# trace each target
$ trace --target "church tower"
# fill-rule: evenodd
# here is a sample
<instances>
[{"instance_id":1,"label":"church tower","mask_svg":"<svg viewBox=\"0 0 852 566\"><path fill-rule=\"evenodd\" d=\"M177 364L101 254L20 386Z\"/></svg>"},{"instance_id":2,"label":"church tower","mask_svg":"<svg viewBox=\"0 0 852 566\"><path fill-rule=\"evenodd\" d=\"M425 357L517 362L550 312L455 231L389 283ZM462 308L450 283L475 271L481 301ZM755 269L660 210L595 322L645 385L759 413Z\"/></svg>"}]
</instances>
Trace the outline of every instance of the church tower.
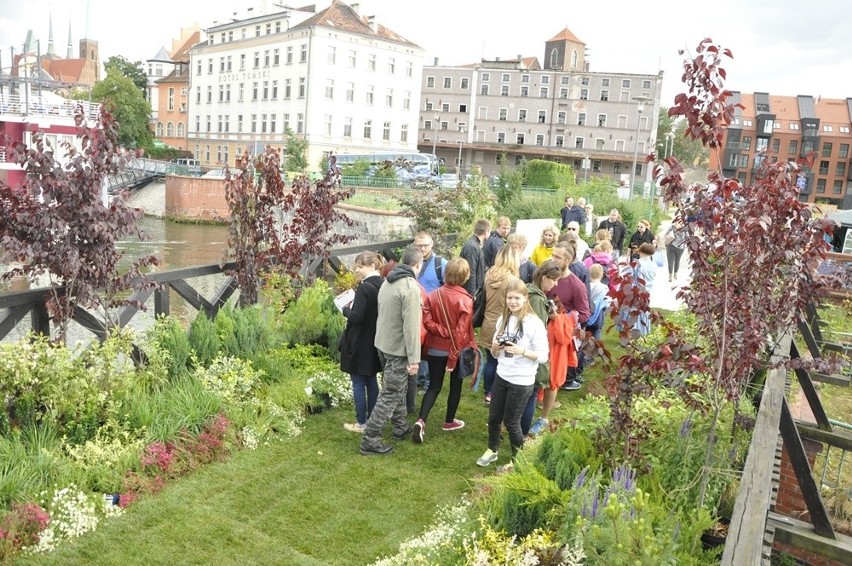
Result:
<instances>
[{"instance_id":1,"label":"church tower","mask_svg":"<svg viewBox=\"0 0 852 566\"><path fill-rule=\"evenodd\" d=\"M578 39L567 27L545 43L545 52L543 60L543 69L570 72L582 72L588 70L586 60L585 43Z\"/></svg>"}]
</instances>

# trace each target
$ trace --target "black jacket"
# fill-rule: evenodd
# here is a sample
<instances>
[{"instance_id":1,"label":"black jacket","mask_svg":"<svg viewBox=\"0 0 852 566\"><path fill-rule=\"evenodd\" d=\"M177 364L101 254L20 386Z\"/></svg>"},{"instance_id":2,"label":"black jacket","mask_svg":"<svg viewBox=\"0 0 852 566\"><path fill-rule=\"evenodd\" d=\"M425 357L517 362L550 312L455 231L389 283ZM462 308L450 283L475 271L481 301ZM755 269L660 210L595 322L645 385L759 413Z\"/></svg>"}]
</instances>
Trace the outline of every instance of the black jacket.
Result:
<instances>
[{"instance_id":1,"label":"black jacket","mask_svg":"<svg viewBox=\"0 0 852 566\"><path fill-rule=\"evenodd\" d=\"M472 297L476 297L476 295L482 287L486 270L482 247L479 240L476 235L473 235L465 241L460 253L460 257L465 259L468 263L470 268L470 276L464 287Z\"/></svg>"},{"instance_id":2,"label":"black jacket","mask_svg":"<svg viewBox=\"0 0 852 566\"><path fill-rule=\"evenodd\" d=\"M608 217L600 222L598 229L605 229L609 231L611 236L611 242L614 250L621 253L626 235L626 226L620 221L611 222Z\"/></svg>"},{"instance_id":3,"label":"black jacket","mask_svg":"<svg viewBox=\"0 0 852 566\"><path fill-rule=\"evenodd\" d=\"M500 235L497 231L493 231L489 237L485 242L483 248L483 255L485 262L485 266L486 270L493 266L498 252L502 248L506 241Z\"/></svg>"},{"instance_id":4,"label":"black jacket","mask_svg":"<svg viewBox=\"0 0 852 566\"><path fill-rule=\"evenodd\" d=\"M343 314L347 319L347 324L341 339L340 366L342 371L347 373L368 376L374 375L382 369L374 343L376 331L376 323L378 312L377 301L378 291L383 282L382 276L374 275L363 280L356 289L352 307L343 307Z\"/></svg>"}]
</instances>

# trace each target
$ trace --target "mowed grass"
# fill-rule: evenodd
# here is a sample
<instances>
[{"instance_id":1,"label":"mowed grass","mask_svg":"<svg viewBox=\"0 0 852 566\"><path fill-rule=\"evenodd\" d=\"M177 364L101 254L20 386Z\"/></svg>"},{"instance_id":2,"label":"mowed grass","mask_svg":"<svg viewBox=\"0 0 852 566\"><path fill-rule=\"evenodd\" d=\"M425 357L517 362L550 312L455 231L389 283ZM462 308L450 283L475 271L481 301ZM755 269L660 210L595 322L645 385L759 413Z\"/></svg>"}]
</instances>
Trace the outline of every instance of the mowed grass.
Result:
<instances>
[{"instance_id":1,"label":"mowed grass","mask_svg":"<svg viewBox=\"0 0 852 566\"><path fill-rule=\"evenodd\" d=\"M343 430L342 423L353 421L353 408L344 407L307 417L302 434L256 450L235 452L227 462L211 465L170 484L165 490L131 505L123 516L106 521L94 531L50 554L23 556L15 563L40 565L97 564L101 565L204 564L364 565L396 552L400 542L424 532L438 507L456 502L484 474L494 474L495 466L480 469L474 462L487 447L487 407L482 401L482 391L473 392L466 383L457 417L467 422L464 429L452 432L440 431L446 406L446 384L430 416L424 445L392 440L388 426L384 439L396 446L392 455L364 457L358 451L360 436ZM586 385L579 391L558 393L563 407L551 415L556 421L590 393L602 393L603 368L600 362L585 371ZM509 461L508 439L503 440L498 465ZM618 338L611 332L603 336L611 348Z\"/></svg>"}]
</instances>

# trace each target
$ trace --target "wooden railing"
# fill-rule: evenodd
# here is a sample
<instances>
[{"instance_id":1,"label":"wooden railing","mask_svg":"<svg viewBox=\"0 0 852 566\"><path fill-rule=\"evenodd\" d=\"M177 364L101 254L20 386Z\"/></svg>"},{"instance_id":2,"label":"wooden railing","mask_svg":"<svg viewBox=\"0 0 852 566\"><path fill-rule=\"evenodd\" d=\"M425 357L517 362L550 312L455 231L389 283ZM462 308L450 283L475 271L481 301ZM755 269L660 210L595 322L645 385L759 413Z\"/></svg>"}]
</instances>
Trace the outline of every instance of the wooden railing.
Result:
<instances>
[{"instance_id":1,"label":"wooden railing","mask_svg":"<svg viewBox=\"0 0 852 566\"><path fill-rule=\"evenodd\" d=\"M143 303L154 295L154 312L157 316L170 314L170 302L172 290L193 308L213 318L238 288L237 280L231 273L236 267L235 262L222 265L214 264L175 269L149 274L147 278L159 284L156 288L135 292L130 299ZM45 304L54 290L50 288L39 288L23 291L17 291L0 294L0 340L4 339L29 314L31 318L31 328L34 332L45 335L51 335L50 320ZM375 251L389 259L396 259L396 250L412 243L411 239L399 240L333 249L329 258L321 257L306 258L302 273L324 277L326 268L338 273L344 268L340 258L366 251ZM106 337L108 326L104 321L85 309L77 308L72 319L100 339ZM222 273L226 277L210 298L206 297L189 282L195 278ZM111 326L125 327L138 312L134 306L125 306L116 316Z\"/></svg>"}]
</instances>

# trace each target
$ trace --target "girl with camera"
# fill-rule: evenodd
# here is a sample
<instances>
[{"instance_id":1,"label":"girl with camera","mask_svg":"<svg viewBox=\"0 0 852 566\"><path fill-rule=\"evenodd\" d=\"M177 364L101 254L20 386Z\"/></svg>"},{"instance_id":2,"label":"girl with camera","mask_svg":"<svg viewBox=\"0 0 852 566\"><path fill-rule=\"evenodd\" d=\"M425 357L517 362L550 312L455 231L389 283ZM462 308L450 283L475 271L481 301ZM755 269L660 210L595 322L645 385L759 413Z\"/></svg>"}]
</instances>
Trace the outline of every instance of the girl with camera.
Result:
<instances>
[{"instance_id":1,"label":"girl with camera","mask_svg":"<svg viewBox=\"0 0 852 566\"><path fill-rule=\"evenodd\" d=\"M497 321L489 352L497 361L497 370L491 393L488 423L488 450L476 461L479 466L487 466L497 460L501 433L501 424L505 426L509 436L512 459L523 446L524 437L521 427L522 414L532 392L538 366L547 362L549 350L547 332L544 324L529 304L527 287L521 280L513 278L507 285L505 297L506 305Z\"/></svg>"}]
</instances>

